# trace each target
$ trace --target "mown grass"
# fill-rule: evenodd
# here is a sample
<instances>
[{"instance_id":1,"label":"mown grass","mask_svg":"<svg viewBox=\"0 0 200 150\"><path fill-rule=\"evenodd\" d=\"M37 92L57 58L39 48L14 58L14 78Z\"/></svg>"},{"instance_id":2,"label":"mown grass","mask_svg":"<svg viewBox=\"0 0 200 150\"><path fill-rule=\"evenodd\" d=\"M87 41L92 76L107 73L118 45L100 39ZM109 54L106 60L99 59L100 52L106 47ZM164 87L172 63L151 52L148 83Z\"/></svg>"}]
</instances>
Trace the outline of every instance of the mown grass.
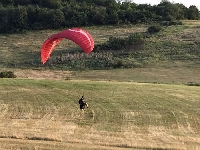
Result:
<instances>
[{"instance_id":1,"label":"mown grass","mask_svg":"<svg viewBox=\"0 0 200 150\"><path fill-rule=\"evenodd\" d=\"M183 84L187 85L190 83L199 84L200 80L198 75L200 71L198 66L194 67L186 67L183 65L179 63L167 64L163 63L165 64L160 64L156 66L151 66L142 68L126 69L122 69L102 70L82 71L76 72L73 73L73 78L79 79L82 80L95 80L112 81L116 81L135 82L145 83L166 84Z\"/></svg>"},{"instance_id":2,"label":"mown grass","mask_svg":"<svg viewBox=\"0 0 200 150\"><path fill-rule=\"evenodd\" d=\"M80 81L76 80L68 81L62 81L19 79L1 79L0 88L1 112L2 110L1 120L10 123L8 128L5 123L1 123L1 136L13 137L21 139L48 139L53 141L85 143L91 142L95 145L107 145L114 146L125 145L128 147L138 147L161 148L163 147L178 148L177 146L182 148L194 145L199 146L199 138L200 132L199 128L200 104L199 86L172 85L126 82L104 81ZM83 94L89 104L89 108L82 115L78 110L78 98ZM167 136L170 143L162 142L163 146L160 147L156 139L156 135L164 141ZM140 143L139 139L146 139L147 143ZM75 124L72 130L68 123ZM186 140L195 138L191 143ZM7 105L7 110L2 107ZM64 126L66 131L61 130ZM57 122L61 122L60 124L56 126ZM181 143L186 142L187 146ZM41 121L43 125L37 123ZM15 119L15 125L13 122ZM173 144L175 139L175 144ZM154 144L149 143L154 142Z\"/></svg>"}]
</instances>

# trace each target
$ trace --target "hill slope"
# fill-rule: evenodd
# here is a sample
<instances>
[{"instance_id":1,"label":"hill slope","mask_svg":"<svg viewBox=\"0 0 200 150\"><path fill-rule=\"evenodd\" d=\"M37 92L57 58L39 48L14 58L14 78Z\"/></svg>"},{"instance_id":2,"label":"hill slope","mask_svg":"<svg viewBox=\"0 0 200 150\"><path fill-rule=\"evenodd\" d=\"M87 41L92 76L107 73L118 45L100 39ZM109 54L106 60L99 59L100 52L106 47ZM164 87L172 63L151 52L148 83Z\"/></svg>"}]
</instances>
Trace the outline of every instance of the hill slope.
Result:
<instances>
[{"instance_id":1,"label":"hill slope","mask_svg":"<svg viewBox=\"0 0 200 150\"><path fill-rule=\"evenodd\" d=\"M57 45L48 62L44 65L41 64L40 55L40 49L44 41L51 35L59 31L51 30L29 32L21 34L0 35L0 47L1 51L0 56L0 66L6 68L14 68L37 69L77 70L98 69L121 68L138 68L158 65L169 68L172 65L176 67L182 67L199 68L200 60L200 22L198 21L193 21L187 22L185 21L183 25L164 27L162 31L145 38L145 45L140 47L131 47L118 51L95 51L86 56L74 43L68 40L62 40L62 42ZM117 27L113 26L91 27L85 28L93 37L96 45L107 42L110 37L126 37L134 33L143 33L147 31L148 26L140 25L142 26L121 26ZM61 62L57 60L63 60Z\"/></svg>"}]
</instances>

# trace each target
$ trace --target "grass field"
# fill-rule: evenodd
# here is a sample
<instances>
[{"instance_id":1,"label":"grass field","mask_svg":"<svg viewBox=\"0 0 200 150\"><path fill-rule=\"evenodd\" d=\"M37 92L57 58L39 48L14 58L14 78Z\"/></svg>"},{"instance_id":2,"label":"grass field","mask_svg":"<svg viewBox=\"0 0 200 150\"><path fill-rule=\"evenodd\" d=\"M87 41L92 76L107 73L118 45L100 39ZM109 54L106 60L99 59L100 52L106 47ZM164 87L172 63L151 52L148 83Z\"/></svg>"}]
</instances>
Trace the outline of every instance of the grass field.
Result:
<instances>
[{"instance_id":1,"label":"grass field","mask_svg":"<svg viewBox=\"0 0 200 150\"><path fill-rule=\"evenodd\" d=\"M173 150L200 150L200 72L199 61L200 21L184 21L184 26L172 26L157 34L148 39L147 38L146 53L155 55L149 64L140 68L100 70L89 70L81 71L61 70L57 68L48 68L40 64L40 53L41 43L50 35L57 32L52 30L29 32L21 34L4 35L0 35L0 71L11 70L16 74L17 78L12 79L0 78L0 150L81 150L85 149L98 150L104 150L108 149L117 150L133 149L138 150ZM147 26L123 26L119 27L107 26L105 27L90 27L86 28L92 35L97 43L105 42L110 35L121 36L126 36L130 33L135 32L146 32ZM57 56L65 47L76 48L75 44L67 40L60 43L57 47L52 57ZM84 113L79 110L78 99L84 94L89 106ZM21 65L27 61L29 62L37 60L38 66L28 67ZM190 49L195 50L195 53L188 53ZM172 53L177 55L170 56Z\"/></svg>"},{"instance_id":2,"label":"grass field","mask_svg":"<svg viewBox=\"0 0 200 150\"><path fill-rule=\"evenodd\" d=\"M77 81L79 80L65 81L35 80L28 79L1 79L0 86L0 98L1 102L0 107L1 113L0 120L0 143L1 147L5 149L10 149L15 147L21 149L43 149L42 147L46 145L44 149L65 149L70 146L70 149L93 149L121 149L125 148L144 149L188 149L194 149L200 147L200 117L200 100L199 87L194 86L176 85L157 84L126 82L104 81ZM84 114L80 112L77 104L78 98L84 94L90 107L86 110ZM27 141L29 144L25 144Z\"/></svg>"}]
</instances>

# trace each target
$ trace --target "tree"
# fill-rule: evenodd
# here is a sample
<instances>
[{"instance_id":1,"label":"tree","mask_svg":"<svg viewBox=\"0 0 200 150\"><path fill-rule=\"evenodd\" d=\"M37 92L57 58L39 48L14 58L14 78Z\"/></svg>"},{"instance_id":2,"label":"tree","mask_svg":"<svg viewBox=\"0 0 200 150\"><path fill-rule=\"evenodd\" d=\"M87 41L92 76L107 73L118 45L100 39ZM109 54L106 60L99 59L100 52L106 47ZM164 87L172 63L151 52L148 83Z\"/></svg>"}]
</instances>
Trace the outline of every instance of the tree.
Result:
<instances>
[{"instance_id":1,"label":"tree","mask_svg":"<svg viewBox=\"0 0 200 150\"><path fill-rule=\"evenodd\" d=\"M8 9L4 9L0 12L1 24L0 31L4 33L7 32L21 31L27 29L27 12L25 7L21 6L16 7L16 8L12 6L10 7L6 8Z\"/></svg>"},{"instance_id":2,"label":"tree","mask_svg":"<svg viewBox=\"0 0 200 150\"><path fill-rule=\"evenodd\" d=\"M0 3L4 6L13 5L14 1L13 3L13 0L0 0Z\"/></svg>"},{"instance_id":3,"label":"tree","mask_svg":"<svg viewBox=\"0 0 200 150\"><path fill-rule=\"evenodd\" d=\"M62 27L64 23L65 19L64 14L61 10L57 9L58 10L49 10L47 17L47 19L46 17L49 27L49 28L53 28L56 29L57 27L57 29Z\"/></svg>"},{"instance_id":4,"label":"tree","mask_svg":"<svg viewBox=\"0 0 200 150\"><path fill-rule=\"evenodd\" d=\"M41 6L44 7L45 7L53 9L57 9L61 7L61 0L40 0L41 2Z\"/></svg>"},{"instance_id":5,"label":"tree","mask_svg":"<svg viewBox=\"0 0 200 150\"><path fill-rule=\"evenodd\" d=\"M117 24L119 21L118 13L119 9L119 5L118 4L113 2L114 3L110 3L108 7L106 7L106 18L105 19L107 24Z\"/></svg>"},{"instance_id":6,"label":"tree","mask_svg":"<svg viewBox=\"0 0 200 150\"><path fill-rule=\"evenodd\" d=\"M177 16L177 19L180 20L186 19L187 15L186 16L187 12L187 7L186 7L182 4L177 3L175 4L178 8L178 10L179 12Z\"/></svg>"},{"instance_id":7,"label":"tree","mask_svg":"<svg viewBox=\"0 0 200 150\"><path fill-rule=\"evenodd\" d=\"M164 1L157 5L157 14L163 17L163 20L166 20L171 21L176 20L179 15L179 10L178 6L167 1Z\"/></svg>"},{"instance_id":8,"label":"tree","mask_svg":"<svg viewBox=\"0 0 200 150\"><path fill-rule=\"evenodd\" d=\"M189 7L187 11L187 18L190 20L198 20L199 18L199 11L196 6L193 5Z\"/></svg>"},{"instance_id":9,"label":"tree","mask_svg":"<svg viewBox=\"0 0 200 150\"><path fill-rule=\"evenodd\" d=\"M106 24L105 23L105 17L106 11L102 9L94 9L96 10L92 10L91 14L94 14L90 17L92 17L92 20L91 20L93 24L100 25Z\"/></svg>"},{"instance_id":10,"label":"tree","mask_svg":"<svg viewBox=\"0 0 200 150\"><path fill-rule=\"evenodd\" d=\"M15 6L22 5L27 5L31 4L31 0L13 0L13 2Z\"/></svg>"}]
</instances>

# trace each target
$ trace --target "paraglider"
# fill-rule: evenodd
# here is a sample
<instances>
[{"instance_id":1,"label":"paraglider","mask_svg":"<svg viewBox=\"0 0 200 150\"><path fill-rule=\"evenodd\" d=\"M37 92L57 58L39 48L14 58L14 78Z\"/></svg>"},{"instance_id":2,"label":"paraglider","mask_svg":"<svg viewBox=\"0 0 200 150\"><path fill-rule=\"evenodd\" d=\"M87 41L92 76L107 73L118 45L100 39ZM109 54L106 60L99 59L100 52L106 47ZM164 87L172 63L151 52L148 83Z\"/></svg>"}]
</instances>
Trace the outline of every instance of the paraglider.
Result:
<instances>
[{"instance_id":1,"label":"paraglider","mask_svg":"<svg viewBox=\"0 0 200 150\"><path fill-rule=\"evenodd\" d=\"M68 39L76 43L85 53L89 53L93 50L94 46L94 41L91 35L86 31L82 29L78 28L71 28L73 29L68 29L60 32L51 36L45 41L44 42L41 49L41 60L43 64L49 59L52 52L55 47L63 38Z\"/></svg>"}]
</instances>

